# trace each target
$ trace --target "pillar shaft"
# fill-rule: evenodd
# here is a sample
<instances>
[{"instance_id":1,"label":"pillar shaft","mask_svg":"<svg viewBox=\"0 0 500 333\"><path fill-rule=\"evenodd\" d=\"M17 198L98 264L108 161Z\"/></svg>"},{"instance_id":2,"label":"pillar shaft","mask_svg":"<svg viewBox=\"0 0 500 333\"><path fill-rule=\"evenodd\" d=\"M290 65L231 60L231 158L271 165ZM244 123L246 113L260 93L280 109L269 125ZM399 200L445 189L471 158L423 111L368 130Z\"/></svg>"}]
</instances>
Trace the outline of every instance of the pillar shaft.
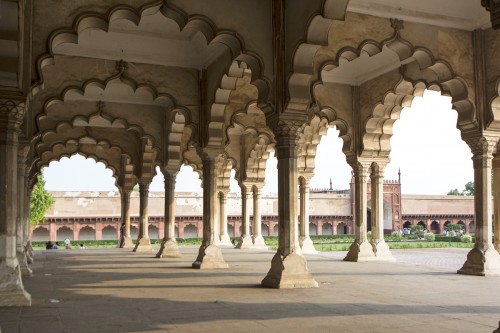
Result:
<instances>
[{"instance_id":1,"label":"pillar shaft","mask_svg":"<svg viewBox=\"0 0 500 333\"><path fill-rule=\"evenodd\" d=\"M253 186L253 235L252 239L253 243L253 248L260 249L269 249L265 243L262 233L261 208L260 210L261 198L261 188L257 186Z\"/></svg>"},{"instance_id":2,"label":"pillar shaft","mask_svg":"<svg viewBox=\"0 0 500 333\"><path fill-rule=\"evenodd\" d=\"M348 253L344 259L346 261L363 261L372 260L375 256L372 246L367 239L367 179L370 163L357 161L352 165L354 174L354 226L355 240L351 246Z\"/></svg>"},{"instance_id":3,"label":"pillar shaft","mask_svg":"<svg viewBox=\"0 0 500 333\"><path fill-rule=\"evenodd\" d=\"M16 243L18 198L16 193L18 189L18 180L17 176L18 166L18 139L19 131L25 114L24 102L0 99L0 190L0 233L0 306L19 306L31 304L31 296L24 289L21 277L19 264L16 252Z\"/></svg>"},{"instance_id":4,"label":"pillar shaft","mask_svg":"<svg viewBox=\"0 0 500 333\"><path fill-rule=\"evenodd\" d=\"M497 251L500 251L500 156L497 155L493 161L493 181L494 183L493 188L494 194L493 192L494 204L494 213L493 215L495 219L493 222L494 227L494 231L495 247ZM468 230L468 223L467 228Z\"/></svg>"},{"instance_id":5,"label":"pillar shaft","mask_svg":"<svg viewBox=\"0 0 500 333\"><path fill-rule=\"evenodd\" d=\"M493 209L492 204L491 179L493 151L496 147L498 139L490 137L481 137L472 139L467 141L473 153L474 181L475 188L474 205L476 221L475 240L474 248L468 253L466 261L458 273L472 275L500 275L500 256L493 246L492 215Z\"/></svg>"},{"instance_id":6,"label":"pillar shaft","mask_svg":"<svg viewBox=\"0 0 500 333\"><path fill-rule=\"evenodd\" d=\"M249 194L247 185L243 184L240 184L241 190L242 216L241 214L242 228L242 234L236 248L240 248L240 249L253 247L252 237L250 235L250 219L248 205L249 198L250 194Z\"/></svg>"},{"instance_id":7,"label":"pillar shaft","mask_svg":"<svg viewBox=\"0 0 500 333\"><path fill-rule=\"evenodd\" d=\"M376 257L374 260L394 261L394 259L387 244L384 239L384 223L383 219L384 217L383 210L384 198L383 194L384 182L384 165L376 164L374 163L372 167L371 180L372 223L372 237L371 242L373 249L373 251Z\"/></svg>"},{"instance_id":8,"label":"pillar shaft","mask_svg":"<svg viewBox=\"0 0 500 333\"><path fill-rule=\"evenodd\" d=\"M219 191L219 204L220 232L220 245L230 246L233 245L228 234L227 211L227 193L223 191Z\"/></svg>"},{"instance_id":9,"label":"pillar shaft","mask_svg":"<svg viewBox=\"0 0 500 333\"><path fill-rule=\"evenodd\" d=\"M192 265L193 268L203 269L206 268L227 268L228 266L223 259L221 250L218 246L214 244L214 224L216 220L216 214L215 214L217 202L217 185L216 162L217 153L210 152L212 153L201 152L203 165L203 238L196 261Z\"/></svg>"},{"instance_id":10,"label":"pillar shaft","mask_svg":"<svg viewBox=\"0 0 500 333\"><path fill-rule=\"evenodd\" d=\"M123 248L133 248L134 246L131 236L130 230L131 226L130 221L130 200L131 190L123 190L120 192L121 196L121 219L122 223L125 223L124 241Z\"/></svg>"},{"instance_id":11,"label":"pillar shaft","mask_svg":"<svg viewBox=\"0 0 500 333\"><path fill-rule=\"evenodd\" d=\"M16 247L17 255L20 266L21 272L23 276L32 276L32 271L28 266L28 262L26 252L26 241L25 237L26 221L25 217L26 197L26 161L29 150L29 145L23 144L18 148L17 179L17 237L16 241L17 243Z\"/></svg>"},{"instance_id":12,"label":"pillar shaft","mask_svg":"<svg viewBox=\"0 0 500 333\"><path fill-rule=\"evenodd\" d=\"M300 184L300 236L299 238L302 252L308 254L316 254L317 252L310 237L309 232L309 212L310 190L310 182L309 178L302 177Z\"/></svg>"},{"instance_id":13,"label":"pillar shaft","mask_svg":"<svg viewBox=\"0 0 500 333\"><path fill-rule=\"evenodd\" d=\"M262 281L262 285L266 287L277 288L304 288L317 287L317 283L308 270L306 259L300 253L297 230L298 226L297 206L298 200L297 140L297 122L281 122L281 127L278 128L276 150L278 162L278 207L279 243L278 250L271 263L271 267L267 275Z\"/></svg>"},{"instance_id":14,"label":"pillar shaft","mask_svg":"<svg viewBox=\"0 0 500 333\"><path fill-rule=\"evenodd\" d=\"M139 185L140 194L139 213L139 218L140 222L139 227L139 236L135 247L133 251L136 252L152 252L153 250L150 240L148 231L149 225L149 217L148 212L149 200L149 188L150 182L140 182Z\"/></svg>"},{"instance_id":15,"label":"pillar shaft","mask_svg":"<svg viewBox=\"0 0 500 333\"><path fill-rule=\"evenodd\" d=\"M173 258L177 258L181 257L177 242L175 236L175 175L165 172L164 175L165 190L164 211L164 237L159 251L156 256L158 258L162 258L166 257Z\"/></svg>"}]
</instances>

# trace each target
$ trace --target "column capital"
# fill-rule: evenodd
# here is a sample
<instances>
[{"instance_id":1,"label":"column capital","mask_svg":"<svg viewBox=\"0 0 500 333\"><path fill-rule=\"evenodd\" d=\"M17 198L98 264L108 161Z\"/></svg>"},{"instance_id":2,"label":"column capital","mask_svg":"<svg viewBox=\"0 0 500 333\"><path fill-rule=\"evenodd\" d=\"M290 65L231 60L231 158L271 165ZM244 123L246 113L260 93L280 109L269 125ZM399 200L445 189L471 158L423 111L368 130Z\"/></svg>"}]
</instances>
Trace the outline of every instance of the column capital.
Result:
<instances>
[{"instance_id":1,"label":"column capital","mask_svg":"<svg viewBox=\"0 0 500 333\"><path fill-rule=\"evenodd\" d=\"M365 161L355 160L357 161L353 161L349 162L349 164L352 168L355 177L367 177L369 171L372 164L371 162Z\"/></svg>"},{"instance_id":2,"label":"column capital","mask_svg":"<svg viewBox=\"0 0 500 333\"><path fill-rule=\"evenodd\" d=\"M470 148L473 155L473 159L477 159L477 158L481 159L484 157L491 157L497 150L497 145L499 141L500 137L488 135L478 135L480 136L470 137L464 138L465 141Z\"/></svg>"},{"instance_id":3,"label":"column capital","mask_svg":"<svg viewBox=\"0 0 500 333\"><path fill-rule=\"evenodd\" d=\"M17 136L20 131L20 127L23 121L25 113L25 101L10 99L4 99L0 98L0 144L7 144L5 143L17 144ZM14 133L15 137L11 137Z\"/></svg>"}]
</instances>

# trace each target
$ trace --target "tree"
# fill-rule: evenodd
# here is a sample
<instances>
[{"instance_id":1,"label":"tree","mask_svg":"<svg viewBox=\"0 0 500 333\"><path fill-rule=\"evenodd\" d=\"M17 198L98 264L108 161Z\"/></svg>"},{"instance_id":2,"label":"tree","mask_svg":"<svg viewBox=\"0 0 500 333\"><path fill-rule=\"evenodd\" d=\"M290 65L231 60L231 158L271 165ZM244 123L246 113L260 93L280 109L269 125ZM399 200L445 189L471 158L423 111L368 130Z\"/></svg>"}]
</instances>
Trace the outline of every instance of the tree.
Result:
<instances>
[{"instance_id":1,"label":"tree","mask_svg":"<svg viewBox=\"0 0 500 333\"><path fill-rule=\"evenodd\" d=\"M463 192L463 195L468 196L473 196L474 194L474 183L473 181L469 181L469 182L465 184L465 188Z\"/></svg>"},{"instance_id":2,"label":"tree","mask_svg":"<svg viewBox=\"0 0 500 333\"><path fill-rule=\"evenodd\" d=\"M49 208L54 204L54 200L49 192L45 188L45 182L43 179L43 175L38 175L37 182L33 189L30 202L30 224L34 225L45 220L45 214Z\"/></svg>"},{"instance_id":3,"label":"tree","mask_svg":"<svg viewBox=\"0 0 500 333\"><path fill-rule=\"evenodd\" d=\"M455 195L470 196L474 196L474 182L472 181L470 181L465 184L465 188L461 192L457 189L453 189L448 192L447 195Z\"/></svg>"}]
</instances>

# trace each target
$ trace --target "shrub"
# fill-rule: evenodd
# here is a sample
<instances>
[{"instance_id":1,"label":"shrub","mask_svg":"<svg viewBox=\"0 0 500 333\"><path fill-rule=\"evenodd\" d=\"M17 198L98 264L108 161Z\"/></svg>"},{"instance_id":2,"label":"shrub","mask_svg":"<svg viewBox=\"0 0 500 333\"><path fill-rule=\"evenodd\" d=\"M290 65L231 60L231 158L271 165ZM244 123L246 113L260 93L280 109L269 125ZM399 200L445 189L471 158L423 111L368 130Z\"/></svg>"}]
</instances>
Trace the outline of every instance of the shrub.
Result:
<instances>
[{"instance_id":1,"label":"shrub","mask_svg":"<svg viewBox=\"0 0 500 333\"><path fill-rule=\"evenodd\" d=\"M472 236L469 234L465 234L461 236L460 237L461 242L466 243L471 243L472 241Z\"/></svg>"},{"instance_id":2,"label":"shrub","mask_svg":"<svg viewBox=\"0 0 500 333\"><path fill-rule=\"evenodd\" d=\"M393 231L390 236L393 241L401 241L403 237L403 236L400 231L395 230L397 231Z\"/></svg>"},{"instance_id":3,"label":"shrub","mask_svg":"<svg viewBox=\"0 0 500 333\"><path fill-rule=\"evenodd\" d=\"M435 240L435 234L433 233L425 233L424 235L424 239L427 241L432 242Z\"/></svg>"}]
</instances>

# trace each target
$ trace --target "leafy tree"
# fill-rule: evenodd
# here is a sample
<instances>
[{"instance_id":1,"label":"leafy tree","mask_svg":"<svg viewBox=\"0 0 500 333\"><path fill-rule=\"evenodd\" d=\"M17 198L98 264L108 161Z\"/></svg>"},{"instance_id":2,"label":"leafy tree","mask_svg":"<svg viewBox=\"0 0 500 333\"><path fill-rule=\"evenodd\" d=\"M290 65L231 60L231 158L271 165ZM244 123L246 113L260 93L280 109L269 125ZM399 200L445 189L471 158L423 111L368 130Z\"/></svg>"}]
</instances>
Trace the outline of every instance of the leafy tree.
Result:
<instances>
[{"instance_id":1,"label":"leafy tree","mask_svg":"<svg viewBox=\"0 0 500 333\"><path fill-rule=\"evenodd\" d=\"M30 224L34 225L45 220L45 214L54 202L54 200L49 192L45 188L45 182L43 179L43 175L39 175L37 179L38 180L36 184L33 189L30 202Z\"/></svg>"},{"instance_id":2,"label":"leafy tree","mask_svg":"<svg viewBox=\"0 0 500 333\"><path fill-rule=\"evenodd\" d=\"M457 189L453 189L448 192L447 195L456 195L469 196L473 196L474 194L474 183L473 181L469 181L469 182L465 184L465 188L461 192Z\"/></svg>"},{"instance_id":3,"label":"leafy tree","mask_svg":"<svg viewBox=\"0 0 500 333\"><path fill-rule=\"evenodd\" d=\"M463 195L468 196L473 196L474 194L474 183L473 181L469 181L469 182L465 184L465 188L463 192Z\"/></svg>"},{"instance_id":4,"label":"leafy tree","mask_svg":"<svg viewBox=\"0 0 500 333\"><path fill-rule=\"evenodd\" d=\"M411 234L416 234L419 239L423 239L422 238L424 235L424 230L423 226L419 225L412 225L410 230Z\"/></svg>"}]
</instances>

